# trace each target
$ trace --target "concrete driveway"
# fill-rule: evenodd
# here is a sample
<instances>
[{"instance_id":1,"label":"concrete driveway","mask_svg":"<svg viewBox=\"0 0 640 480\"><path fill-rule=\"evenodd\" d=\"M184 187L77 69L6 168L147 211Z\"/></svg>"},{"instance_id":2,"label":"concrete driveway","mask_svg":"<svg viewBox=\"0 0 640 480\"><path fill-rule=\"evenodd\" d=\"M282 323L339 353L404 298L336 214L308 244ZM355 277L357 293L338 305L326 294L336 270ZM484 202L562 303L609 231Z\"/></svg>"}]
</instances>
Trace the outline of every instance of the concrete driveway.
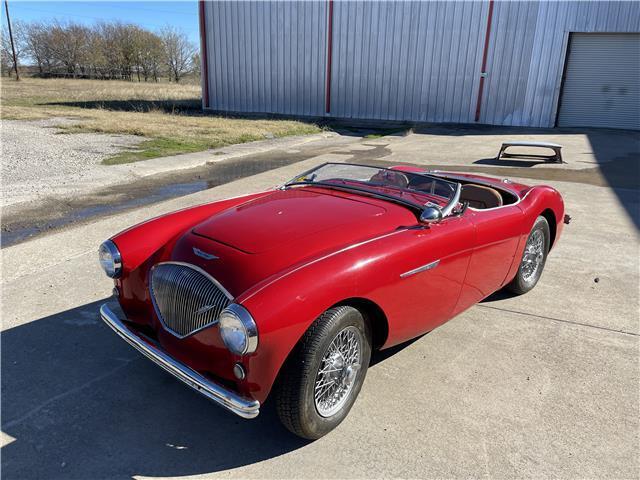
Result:
<instances>
[{"instance_id":1,"label":"concrete driveway","mask_svg":"<svg viewBox=\"0 0 640 480\"><path fill-rule=\"evenodd\" d=\"M589 136L565 137L567 165L515 167L476 163L498 148L495 142L518 131L456 137L457 161L445 149L452 135L415 134L410 136L360 140L345 148L224 185L45 236L4 249L2 285L2 469L4 478L127 478L200 476L206 478L537 477L637 478L639 470L639 283L638 190L628 186L605 165L633 155L633 141L624 152L595 153ZM281 428L269 403L257 420L241 421L199 397L133 351L98 320L98 306L110 296L111 283L102 273L96 261L96 245L115 232L152 216L202 202L271 187L322 161L367 161L367 151L380 162L438 163L453 168L479 168L501 175L504 169L532 183L539 176L562 192L573 220L551 256L537 289L522 297L495 295L417 341L376 355L360 397L347 419L336 431L313 443L302 442ZM589 169L592 173L556 173ZM638 156L628 166L637 168ZM578 166L581 160L596 162Z\"/></svg>"}]
</instances>

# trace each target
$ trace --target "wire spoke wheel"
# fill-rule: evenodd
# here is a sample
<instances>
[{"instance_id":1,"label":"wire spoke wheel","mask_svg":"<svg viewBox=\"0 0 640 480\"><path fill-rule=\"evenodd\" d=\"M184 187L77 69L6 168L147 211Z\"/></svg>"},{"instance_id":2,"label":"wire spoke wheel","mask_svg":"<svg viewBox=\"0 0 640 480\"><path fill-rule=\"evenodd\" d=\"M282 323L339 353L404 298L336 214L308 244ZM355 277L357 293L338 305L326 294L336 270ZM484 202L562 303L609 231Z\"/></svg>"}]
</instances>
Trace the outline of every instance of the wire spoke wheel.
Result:
<instances>
[{"instance_id":1,"label":"wire spoke wheel","mask_svg":"<svg viewBox=\"0 0 640 480\"><path fill-rule=\"evenodd\" d=\"M542 264L544 257L545 242L544 235L541 230L535 230L528 239L525 249L522 265L522 275L524 280L528 282L535 278Z\"/></svg>"},{"instance_id":2,"label":"wire spoke wheel","mask_svg":"<svg viewBox=\"0 0 640 480\"><path fill-rule=\"evenodd\" d=\"M329 417L338 412L347 401L351 392L362 363L362 336L359 330L353 326L349 326L340 331L334 338L324 354L319 367L314 384L314 397L316 410L321 417Z\"/></svg>"}]
</instances>

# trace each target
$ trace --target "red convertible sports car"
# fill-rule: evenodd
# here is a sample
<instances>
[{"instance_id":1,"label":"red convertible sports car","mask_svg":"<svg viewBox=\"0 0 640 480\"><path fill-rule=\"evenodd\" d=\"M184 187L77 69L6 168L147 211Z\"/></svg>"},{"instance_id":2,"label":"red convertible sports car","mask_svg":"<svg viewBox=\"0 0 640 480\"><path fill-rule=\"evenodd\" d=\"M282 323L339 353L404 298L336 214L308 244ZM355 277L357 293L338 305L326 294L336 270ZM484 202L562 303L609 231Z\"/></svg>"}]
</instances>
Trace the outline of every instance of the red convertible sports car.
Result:
<instances>
[{"instance_id":1,"label":"red convertible sports car","mask_svg":"<svg viewBox=\"0 0 640 480\"><path fill-rule=\"evenodd\" d=\"M557 191L547 186L528 186L506 180L404 167L385 168L329 162L304 173L276 189L193 207L156 218L119 233L101 245L98 256L107 275L115 280L114 293L126 318L122 318L106 305L101 308L102 319L128 343L170 373L211 400L243 418L254 418L270 393L283 424L295 434L312 440L334 429L348 414L364 382L372 351L396 345L434 329L502 287L520 295L532 289L540 278L550 249L558 242L565 220L563 200Z\"/></svg>"}]
</instances>

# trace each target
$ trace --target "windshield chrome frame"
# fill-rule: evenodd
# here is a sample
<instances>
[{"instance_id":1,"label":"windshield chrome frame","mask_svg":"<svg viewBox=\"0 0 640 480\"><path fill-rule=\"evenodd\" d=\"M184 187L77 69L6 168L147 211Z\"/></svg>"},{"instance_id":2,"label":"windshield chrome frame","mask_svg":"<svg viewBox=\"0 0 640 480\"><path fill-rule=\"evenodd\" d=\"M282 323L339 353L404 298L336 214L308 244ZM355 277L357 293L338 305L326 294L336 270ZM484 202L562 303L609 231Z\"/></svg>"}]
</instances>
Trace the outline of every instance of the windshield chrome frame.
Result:
<instances>
[{"instance_id":1,"label":"windshield chrome frame","mask_svg":"<svg viewBox=\"0 0 640 480\"><path fill-rule=\"evenodd\" d=\"M458 205L461 193L461 184L441 177L437 175L432 175L427 172L404 172L401 170L394 170L390 168L377 166L352 163L330 162L325 162L300 174L299 174L281 186L280 189L285 189L292 186L309 185L311 186L316 185L320 187L331 188L342 190L358 192L367 194L392 201L422 211L426 208L435 206L441 210L443 219L451 215L456 206ZM350 186L336 185L326 183L309 181L309 182L297 180L303 178L317 170L318 170L328 165L336 165L341 166L345 165L359 167L363 167L402 173L408 173L452 184L456 186L453 198L443 207L435 205L430 202L424 205L420 205L408 201L404 201L400 198Z\"/></svg>"}]
</instances>

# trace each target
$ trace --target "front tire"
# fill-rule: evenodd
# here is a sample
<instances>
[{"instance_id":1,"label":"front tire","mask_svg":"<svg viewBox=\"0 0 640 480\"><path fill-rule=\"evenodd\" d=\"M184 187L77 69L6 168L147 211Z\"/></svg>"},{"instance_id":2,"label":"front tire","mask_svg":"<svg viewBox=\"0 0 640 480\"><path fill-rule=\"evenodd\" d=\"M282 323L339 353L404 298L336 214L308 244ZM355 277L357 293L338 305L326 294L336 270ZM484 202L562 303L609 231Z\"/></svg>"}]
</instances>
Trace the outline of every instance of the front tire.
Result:
<instances>
[{"instance_id":1,"label":"front tire","mask_svg":"<svg viewBox=\"0 0 640 480\"><path fill-rule=\"evenodd\" d=\"M506 287L506 289L518 295L526 293L533 289L536 285L540 278L545 265L550 245L550 231L548 222L543 216L539 216L536 220L527 240L519 268L515 277Z\"/></svg>"},{"instance_id":2,"label":"front tire","mask_svg":"<svg viewBox=\"0 0 640 480\"><path fill-rule=\"evenodd\" d=\"M325 311L311 326L299 342L284 366L279 378L275 393L278 416L286 428L298 436L308 439L318 439L339 425L349 412L363 384L371 357L371 333L369 325L357 309L347 306L338 306Z\"/></svg>"}]
</instances>

